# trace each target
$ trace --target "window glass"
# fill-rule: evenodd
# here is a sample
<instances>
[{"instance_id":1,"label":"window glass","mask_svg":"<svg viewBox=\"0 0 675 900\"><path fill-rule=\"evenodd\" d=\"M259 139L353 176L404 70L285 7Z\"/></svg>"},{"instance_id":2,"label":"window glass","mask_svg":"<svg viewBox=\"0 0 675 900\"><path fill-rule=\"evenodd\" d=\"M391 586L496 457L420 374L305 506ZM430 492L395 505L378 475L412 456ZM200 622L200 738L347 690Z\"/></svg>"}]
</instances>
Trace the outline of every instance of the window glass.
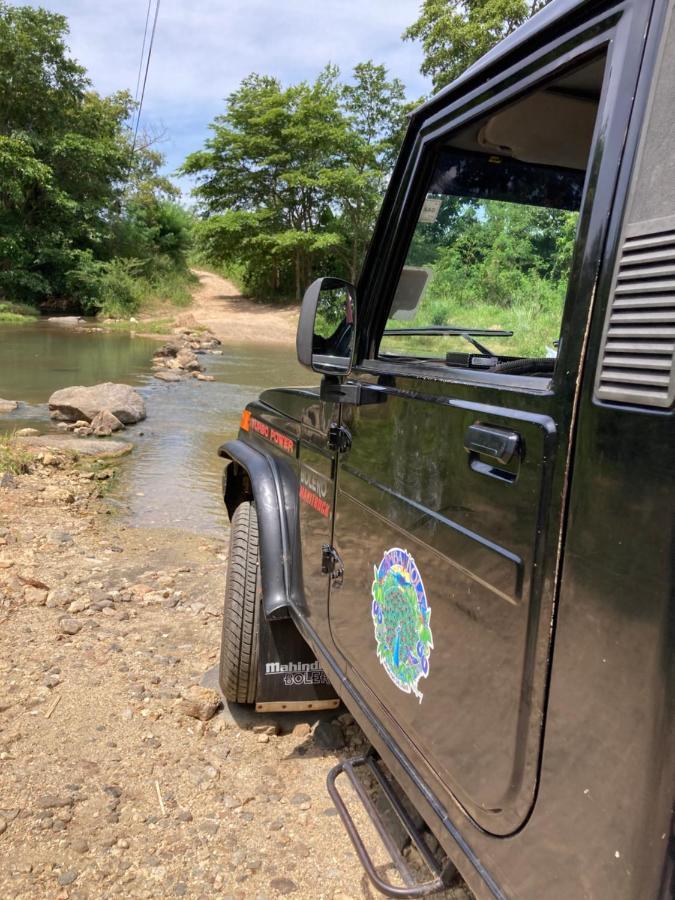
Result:
<instances>
[{"instance_id":1,"label":"window glass","mask_svg":"<svg viewBox=\"0 0 675 900\"><path fill-rule=\"evenodd\" d=\"M597 63L578 71L565 82L566 90L544 90L474 126L472 132L453 136L453 145L439 149L379 347L379 358L411 358L424 362L533 375L550 375L555 362L590 147L603 71Z\"/></svg>"}]
</instances>

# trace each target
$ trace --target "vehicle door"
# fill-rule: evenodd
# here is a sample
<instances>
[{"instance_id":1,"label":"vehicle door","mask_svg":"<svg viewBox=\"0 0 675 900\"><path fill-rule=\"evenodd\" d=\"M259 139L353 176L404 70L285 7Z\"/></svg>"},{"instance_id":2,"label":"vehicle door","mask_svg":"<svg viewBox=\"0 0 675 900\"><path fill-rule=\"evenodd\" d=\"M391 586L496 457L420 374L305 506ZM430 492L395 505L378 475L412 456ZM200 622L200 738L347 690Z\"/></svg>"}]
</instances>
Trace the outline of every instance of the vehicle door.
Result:
<instances>
[{"instance_id":1,"label":"vehicle door","mask_svg":"<svg viewBox=\"0 0 675 900\"><path fill-rule=\"evenodd\" d=\"M359 284L361 327L367 330L365 354L351 378L361 386L353 404L341 404L342 424L351 436L351 447L339 455L333 543L344 565L343 584L330 587L329 613L332 636L347 662L348 676L365 710L384 727L387 740L447 804L458 803L484 830L505 835L522 825L534 801L542 732L575 398L586 321L600 259L600 245L586 242L595 216L598 190L608 205L629 108L610 108L608 98L626 74L617 59L607 66L607 37L596 37L590 39L539 71L530 59L527 75L493 87L489 101L477 90L474 105L458 98L450 114L431 109L389 212L392 224L378 258Z\"/></svg>"}]
</instances>

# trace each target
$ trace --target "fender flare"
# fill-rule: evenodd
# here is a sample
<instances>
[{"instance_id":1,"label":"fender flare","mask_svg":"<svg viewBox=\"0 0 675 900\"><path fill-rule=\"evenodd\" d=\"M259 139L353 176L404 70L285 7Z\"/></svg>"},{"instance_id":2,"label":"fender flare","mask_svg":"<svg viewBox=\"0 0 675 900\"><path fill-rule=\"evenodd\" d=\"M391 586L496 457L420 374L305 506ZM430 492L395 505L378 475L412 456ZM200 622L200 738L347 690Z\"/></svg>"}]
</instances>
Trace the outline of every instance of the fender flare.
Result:
<instances>
[{"instance_id":1,"label":"fender flare","mask_svg":"<svg viewBox=\"0 0 675 900\"><path fill-rule=\"evenodd\" d=\"M251 498L255 501L259 528L261 580L264 613L268 619L290 618L291 599L298 597L300 555L297 504L297 477L288 463L263 452L238 438L225 443L218 450L219 456L228 460L223 477L223 495L229 518L242 500Z\"/></svg>"}]
</instances>

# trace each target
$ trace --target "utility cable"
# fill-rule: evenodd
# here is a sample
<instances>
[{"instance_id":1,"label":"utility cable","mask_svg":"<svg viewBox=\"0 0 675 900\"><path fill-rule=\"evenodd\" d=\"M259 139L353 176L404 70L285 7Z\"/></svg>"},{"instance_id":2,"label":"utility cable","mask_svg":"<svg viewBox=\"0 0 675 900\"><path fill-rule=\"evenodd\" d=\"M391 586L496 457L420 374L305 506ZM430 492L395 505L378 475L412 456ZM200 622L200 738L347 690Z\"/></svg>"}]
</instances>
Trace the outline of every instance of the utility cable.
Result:
<instances>
[{"instance_id":1,"label":"utility cable","mask_svg":"<svg viewBox=\"0 0 675 900\"><path fill-rule=\"evenodd\" d=\"M134 95L134 101L138 100L138 96L140 87L142 67L145 56L145 51L150 15L152 0L148 0L144 32L141 53L139 63L136 87Z\"/></svg>"},{"instance_id":2,"label":"utility cable","mask_svg":"<svg viewBox=\"0 0 675 900\"><path fill-rule=\"evenodd\" d=\"M137 138L147 83L150 63L152 55L157 23L161 0L156 0L156 4L147 57L143 81L143 85L139 103L132 146L132 155L135 151Z\"/></svg>"}]
</instances>

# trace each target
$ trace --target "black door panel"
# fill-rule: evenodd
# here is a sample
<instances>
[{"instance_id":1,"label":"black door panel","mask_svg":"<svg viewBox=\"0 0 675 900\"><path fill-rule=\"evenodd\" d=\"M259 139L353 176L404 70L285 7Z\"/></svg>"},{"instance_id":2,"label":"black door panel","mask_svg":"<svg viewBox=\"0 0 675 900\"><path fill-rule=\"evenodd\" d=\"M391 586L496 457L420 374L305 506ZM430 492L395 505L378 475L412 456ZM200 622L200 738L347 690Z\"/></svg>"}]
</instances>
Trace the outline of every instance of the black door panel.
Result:
<instances>
[{"instance_id":1,"label":"black door panel","mask_svg":"<svg viewBox=\"0 0 675 900\"><path fill-rule=\"evenodd\" d=\"M345 409L345 420L352 434L352 448L341 457L337 483L334 543L344 562L344 586L331 590L329 610L333 639L365 687L382 707L377 712L392 729L405 732L451 793L482 826L497 833L508 833L521 823L533 803L545 688L539 630L550 623L553 581L545 579L542 563L550 522L557 531L559 503L552 502L551 487L556 461L557 432L552 417L526 409L475 403L449 395L439 395L439 385L401 379L388 391L385 404ZM410 690L395 682L378 652L394 667L396 650L378 643L374 601L379 568L387 552L398 549L411 558L423 586L417 592L430 609L431 648L419 647L428 669ZM475 425L518 437L513 458L503 463L478 448L465 449L466 432ZM500 465L510 477L485 477L486 470ZM510 402L523 399L513 393ZM534 406L530 397L522 406Z\"/></svg>"}]
</instances>

